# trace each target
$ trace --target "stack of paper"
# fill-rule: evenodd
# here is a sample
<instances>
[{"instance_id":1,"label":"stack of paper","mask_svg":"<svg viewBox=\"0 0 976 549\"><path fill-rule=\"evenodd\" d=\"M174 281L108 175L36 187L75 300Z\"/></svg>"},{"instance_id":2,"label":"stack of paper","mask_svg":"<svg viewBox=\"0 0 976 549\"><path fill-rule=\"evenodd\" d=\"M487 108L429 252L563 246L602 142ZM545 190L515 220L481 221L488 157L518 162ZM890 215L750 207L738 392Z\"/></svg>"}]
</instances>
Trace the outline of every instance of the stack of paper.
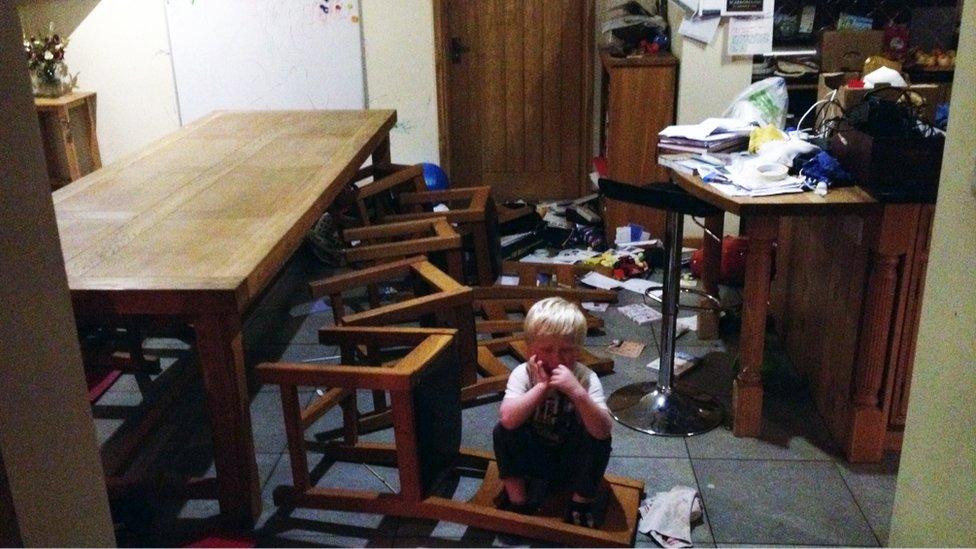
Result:
<instances>
[{"instance_id":1,"label":"stack of paper","mask_svg":"<svg viewBox=\"0 0 976 549\"><path fill-rule=\"evenodd\" d=\"M664 151L681 151L703 153L727 152L746 149L748 143L748 137L753 127L748 121L720 118L709 118L698 124L690 125L673 125L666 128L659 133L658 147Z\"/></svg>"}]
</instances>

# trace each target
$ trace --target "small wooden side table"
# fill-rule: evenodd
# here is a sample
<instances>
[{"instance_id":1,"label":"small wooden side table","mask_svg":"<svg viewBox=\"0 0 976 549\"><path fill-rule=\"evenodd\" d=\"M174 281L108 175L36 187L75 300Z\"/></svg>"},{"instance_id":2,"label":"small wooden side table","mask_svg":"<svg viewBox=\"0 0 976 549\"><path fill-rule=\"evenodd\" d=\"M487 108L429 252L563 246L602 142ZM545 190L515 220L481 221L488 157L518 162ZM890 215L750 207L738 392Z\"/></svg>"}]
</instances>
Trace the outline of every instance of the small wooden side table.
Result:
<instances>
[{"instance_id":1,"label":"small wooden side table","mask_svg":"<svg viewBox=\"0 0 976 549\"><path fill-rule=\"evenodd\" d=\"M53 189L59 188L101 167L100 155L96 131L96 94L92 92L79 92L70 93L56 98L35 97L35 104L39 120L48 172Z\"/></svg>"}]
</instances>

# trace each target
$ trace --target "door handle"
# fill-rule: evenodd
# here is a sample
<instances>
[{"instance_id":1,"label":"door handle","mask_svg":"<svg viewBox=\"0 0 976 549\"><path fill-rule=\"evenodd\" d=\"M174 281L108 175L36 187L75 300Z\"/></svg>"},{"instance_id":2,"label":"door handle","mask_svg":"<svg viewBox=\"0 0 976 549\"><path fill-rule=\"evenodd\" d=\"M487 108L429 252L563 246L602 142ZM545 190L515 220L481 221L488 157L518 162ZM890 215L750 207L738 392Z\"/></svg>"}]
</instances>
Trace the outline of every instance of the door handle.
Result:
<instances>
[{"instance_id":1,"label":"door handle","mask_svg":"<svg viewBox=\"0 0 976 549\"><path fill-rule=\"evenodd\" d=\"M461 40L457 37L452 37L450 41L449 53L451 61L456 64L461 62L461 55L471 50L462 44Z\"/></svg>"}]
</instances>

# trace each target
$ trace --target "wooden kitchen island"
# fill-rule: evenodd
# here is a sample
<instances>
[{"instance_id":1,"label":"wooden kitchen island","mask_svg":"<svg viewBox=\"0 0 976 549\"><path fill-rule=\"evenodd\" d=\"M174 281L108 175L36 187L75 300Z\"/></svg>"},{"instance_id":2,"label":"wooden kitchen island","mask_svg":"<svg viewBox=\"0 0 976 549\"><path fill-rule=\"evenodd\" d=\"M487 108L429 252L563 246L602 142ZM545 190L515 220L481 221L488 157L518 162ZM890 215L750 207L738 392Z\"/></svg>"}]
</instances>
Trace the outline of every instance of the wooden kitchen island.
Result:
<instances>
[{"instance_id":1,"label":"wooden kitchen island","mask_svg":"<svg viewBox=\"0 0 976 549\"><path fill-rule=\"evenodd\" d=\"M792 364L810 383L814 400L833 436L850 462L880 462L886 449L898 449L904 425L934 209L934 205L880 203L859 187L836 188L823 198L807 193L752 198L726 196L695 177L674 173L673 180L687 192L741 218L742 236L748 239L740 344L741 366L733 390L733 432L738 436L760 436L763 389L760 375L763 359L767 314L771 314ZM703 286L712 293L716 288L719 246L707 237L704 241ZM705 220L710 230L720 234L723 228L721 216Z\"/></svg>"}]
</instances>

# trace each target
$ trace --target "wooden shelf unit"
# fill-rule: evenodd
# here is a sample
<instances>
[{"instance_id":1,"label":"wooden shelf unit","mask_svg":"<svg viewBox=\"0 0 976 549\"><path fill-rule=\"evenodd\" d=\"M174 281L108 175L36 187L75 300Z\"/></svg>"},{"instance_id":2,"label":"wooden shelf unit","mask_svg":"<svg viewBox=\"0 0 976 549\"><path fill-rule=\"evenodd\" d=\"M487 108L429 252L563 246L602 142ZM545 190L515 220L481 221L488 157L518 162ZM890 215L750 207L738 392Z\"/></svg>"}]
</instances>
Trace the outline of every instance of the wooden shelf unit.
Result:
<instances>
[{"instance_id":1,"label":"wooden shelf unit","mask_svg":"<svg viewBox=\"0 0 976 549\"><path fill-rule=\"evenodd\" d=\"M607 160L609 179L640 185L668 181L668 171L656 163L658 134L663 128L674 123L676 93L677 59L669 53L635 58L614 58L606 52L600 52L603 71L602 103L605 122L601 127L601 151ZM640 206L603 198L603 215L609 239L613 239L615 228L633 222L643 225L654 237L663 237L665 216L663 212Z\"/></svg>"},{"instance_id":2,"label":"wooden shelf unit","mask_svg":"<svg viewBox=\"0 0 976 549\"><path fill-rule=\"evenodd\" d=\"M53 191L101 167L101 162L96 129L96 93L83 91L69 93L56 98L35 97L35 105L38 116L47 168Z\"/></svg>"}]
</instances>

